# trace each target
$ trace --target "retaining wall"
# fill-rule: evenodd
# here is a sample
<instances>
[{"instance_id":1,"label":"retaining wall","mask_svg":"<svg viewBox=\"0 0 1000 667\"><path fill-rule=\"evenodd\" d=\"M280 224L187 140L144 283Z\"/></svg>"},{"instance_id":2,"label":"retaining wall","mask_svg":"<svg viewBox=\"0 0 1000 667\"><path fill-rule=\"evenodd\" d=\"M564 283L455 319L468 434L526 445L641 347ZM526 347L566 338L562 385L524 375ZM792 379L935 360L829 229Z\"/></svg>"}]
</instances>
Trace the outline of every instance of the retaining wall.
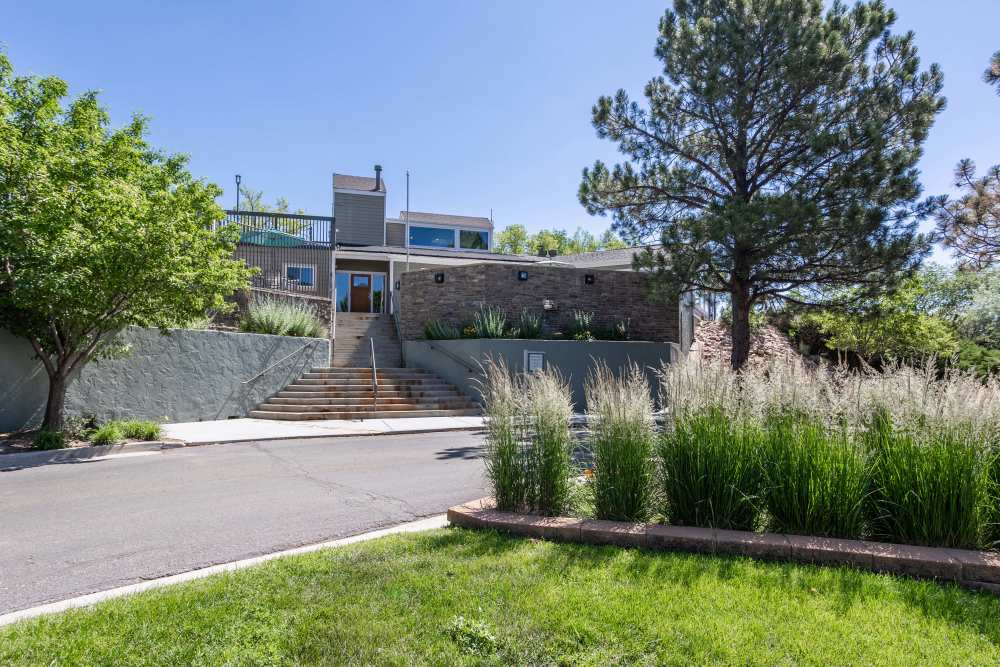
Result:
<instances>
[{"instance_id":1,"label":"retaining wall","mask_svg":"<svg viewBox=\"0 0 1000 667\"><path fill-rule=\"evenodd\" d=\"M524 371L526 352L543 352L546 366L558 370L569 382L576 411L581 412L585 407L584 384L589 371L595 364L603 362L614 371L635 363L644 369L653 392L657 386L655 371L665 363L669 363L676 346L666 343L627 341L578 341L499 339L461 339L436 341L404 341L403 346L405 362L408 367L424 368L437 374L469 396L479 398L478 381L482 379L480 364L488 358L503 359L512 370Z\"/></svg>"},{"instance_id":2,"label":"retaining wall","mask_svg":"<svg viewBox=\"0 0 1000 667\"><path fill-rule=\"evenodd\" d=\"M281 389L310 367L328 365L329 340L203 330L170 330L167 336L154 329L129 328L122 335L131 352L123 358L91 362L69 384L66 401L66 415L92 415L102 420L124 418L149 419L171 422L221 419L244 416L258 403ZM0 432L38 425L43 414L48 386L47 375L27 342L0 330ZM263 371L263 376L250 380Z\"/></svg>"}]
</instances>

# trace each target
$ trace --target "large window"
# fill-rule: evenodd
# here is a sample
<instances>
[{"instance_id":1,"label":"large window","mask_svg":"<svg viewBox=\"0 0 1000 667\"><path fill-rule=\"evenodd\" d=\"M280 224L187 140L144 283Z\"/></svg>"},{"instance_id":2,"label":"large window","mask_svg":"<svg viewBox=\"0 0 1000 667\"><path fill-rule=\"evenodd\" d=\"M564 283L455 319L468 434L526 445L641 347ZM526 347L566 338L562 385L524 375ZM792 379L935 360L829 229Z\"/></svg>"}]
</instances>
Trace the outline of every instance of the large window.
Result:
<instances>
[{"instance_id":1,"label":"large window","mask_svg":"<svg viewBox=\"0 0 1000 667\"><path fill-rule=\"evenodd\" d=\"M462 249L485 250L489 250L489 232L485 231L471 230L464 229L460 231L460 246Z\"/></svg>"},{"instance_id":2,"label":"large window","mask_svg":"<svg viewBox=\"0 0 1000 667\"><path fill-rule=\"evenodd\" d=\"M489 231L451 228L443 228L411 225L409 229L409 246L422 247L489 251Z\"/></svg>"},{"instance_id":3,"label":"large window","mask_svg":"<svg viewBox=\"0 0 1000 667\"><path fill-rule=\"evenodd\" d=\"M315 267L310 265L297 265L289 264L285 266L286 272L286 278L289 283L295 285L302 287L315 287Z\"/></svg>"},{"instance_id":4,"label":"large window","mask_svg":"<svg viewBox=\"0 0 1000 667\"><path fill-rule=\"evenodd\" d=\"M410 225L409 242L411 246L421 246L441 248L455 248L455 229L437 228L416 226Z\"/></svg>"}]
</instances>

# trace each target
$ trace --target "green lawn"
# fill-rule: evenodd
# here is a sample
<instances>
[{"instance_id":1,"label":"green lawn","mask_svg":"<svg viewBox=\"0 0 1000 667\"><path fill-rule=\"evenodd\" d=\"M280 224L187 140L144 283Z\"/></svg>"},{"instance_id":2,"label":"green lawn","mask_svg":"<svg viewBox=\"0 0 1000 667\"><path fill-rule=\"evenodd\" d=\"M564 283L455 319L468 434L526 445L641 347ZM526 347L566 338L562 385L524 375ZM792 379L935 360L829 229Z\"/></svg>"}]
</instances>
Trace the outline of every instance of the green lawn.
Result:
<instances>
[{"instance_id":1,"label":"green lawn","mask_svg":"<svg viewBox=\"0 0 1000 667\"><path fill-rule=\"evenodd\" d=\"M748 560L547 543L455 528L273 561L256 568L157 591L0 630L0 665L531 664L901 664L1000 664L1000 599L941 585L843 569L760 563Z\"/></svg>"}]
</instances>

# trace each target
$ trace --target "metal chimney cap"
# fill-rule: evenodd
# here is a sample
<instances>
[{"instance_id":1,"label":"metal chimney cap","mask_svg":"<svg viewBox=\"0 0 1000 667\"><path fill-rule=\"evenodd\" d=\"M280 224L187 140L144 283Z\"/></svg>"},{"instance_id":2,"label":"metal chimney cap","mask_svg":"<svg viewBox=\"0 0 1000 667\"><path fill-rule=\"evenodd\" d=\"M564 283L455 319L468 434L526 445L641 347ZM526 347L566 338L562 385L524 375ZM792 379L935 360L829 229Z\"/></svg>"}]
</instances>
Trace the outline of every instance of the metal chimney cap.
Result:
<instances>
[{"instance_id":1,"label":"metal chimney cap","mask_svg":"<svg viewBox=\"0 0 1000 667\"><path fill-rule=\"evenodd\" d=\"M374 165L374 170L377 172L381 172L382 170L382 166L378 164Z\"/></svg>"}]
</instances>

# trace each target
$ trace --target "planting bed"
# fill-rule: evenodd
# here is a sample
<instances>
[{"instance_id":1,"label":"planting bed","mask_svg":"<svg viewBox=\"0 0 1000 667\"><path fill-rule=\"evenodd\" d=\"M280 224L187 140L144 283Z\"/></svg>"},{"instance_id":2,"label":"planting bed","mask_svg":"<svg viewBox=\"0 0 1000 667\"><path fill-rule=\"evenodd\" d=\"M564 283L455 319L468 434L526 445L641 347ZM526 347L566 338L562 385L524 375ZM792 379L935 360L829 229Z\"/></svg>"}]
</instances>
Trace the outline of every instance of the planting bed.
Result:
<instances>
[{"instance_id":1,"label":"planting bed","mask_svg":"<svg viewBox=\"0 0 1000 667\"><path fill-rule=\"evenodd\" d=\"M495 510L492 499L483 499L450 508L447 519L454 525L470 528L493 529L511 534L560 541L734 555L808 563L847 565L863 569L902 575L956 582L965 587L1000 593L1000 553L994 552L919 546L817 537L691 527L558 517L546 517Z\"/></svg>"}]
</instances>

